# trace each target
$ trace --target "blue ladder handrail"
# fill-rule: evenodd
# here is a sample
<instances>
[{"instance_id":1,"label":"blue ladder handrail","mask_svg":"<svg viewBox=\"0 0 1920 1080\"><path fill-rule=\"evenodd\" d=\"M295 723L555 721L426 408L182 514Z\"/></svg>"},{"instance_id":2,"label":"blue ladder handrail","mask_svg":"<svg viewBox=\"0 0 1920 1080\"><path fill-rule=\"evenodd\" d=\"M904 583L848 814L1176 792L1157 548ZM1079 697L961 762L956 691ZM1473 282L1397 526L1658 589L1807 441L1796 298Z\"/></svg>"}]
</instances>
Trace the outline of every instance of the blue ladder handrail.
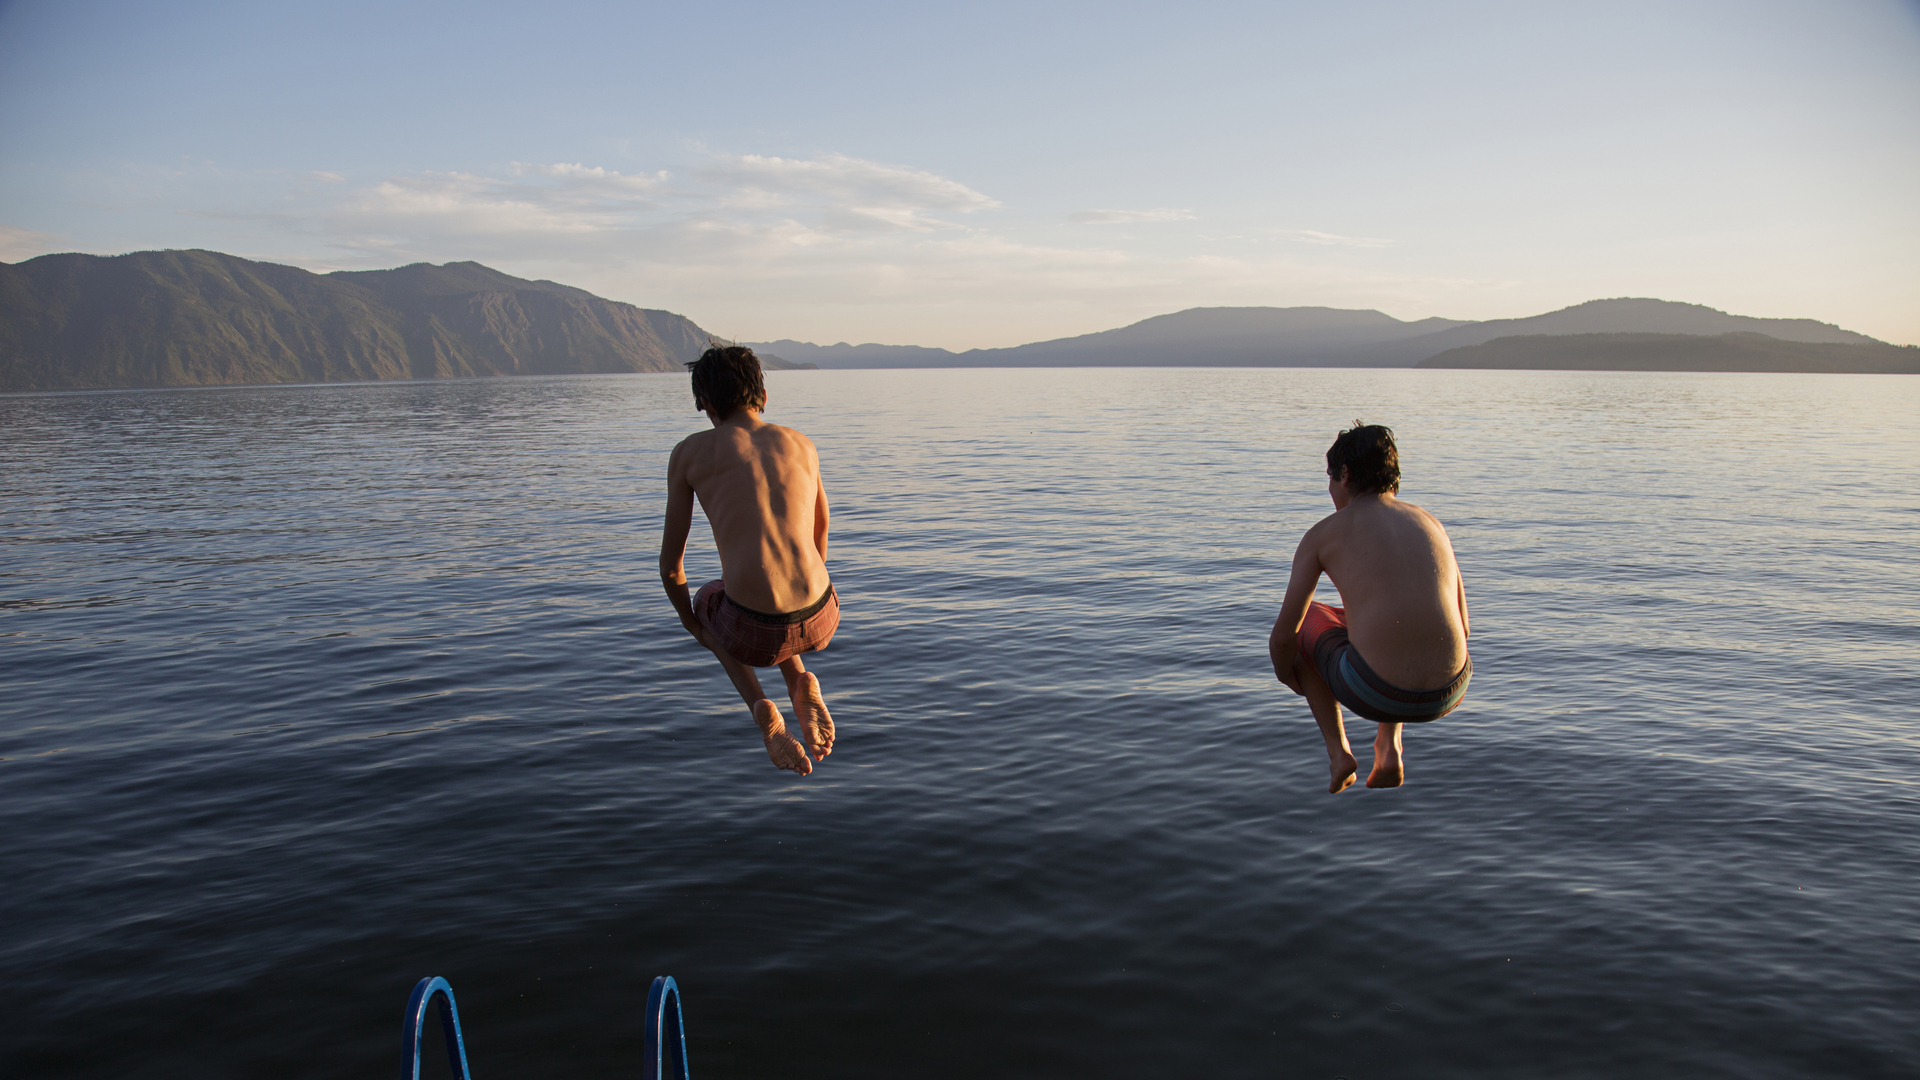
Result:
<instances>
[{"instance_id":1,"label":"blue ladder handrail","mask_svg":"<svg viewBox=\"0 0 1920 1080\"><path fill-rule=\"evenodd\" d=\"M647 1000L643 1046L643 1080L689 1080L679 989L672 976L659 976L653 980Z\"/></svg>"},{"instance_id":2,"label":"blue ladder handrail","mask_svg":"<svg viewBox=\"0 0 1920 1080\"><path fill-rule=\"evenodd\" d=\"M659 976L652 981L646 1006L643 1045L643 1080L690 1080L687 1059L679 988L672 976ZM420 1030L427 1010L437 995L442 1000L439 1012L451 1071L455 1080L471 1080L453 991L446 978L435 976L421 979L411 993L403 1023L401 1080L420 1080Z\"/></svg>"},{"instance_id":3,"label":"blue ladder handrail","mask_svg":"<svg viewBox=\"0 0 1920 1080\"><path fill-rule=\"evenodd\" d=\"M437 994L442 998L439 1014L444 1035L449 1066L455 1080L471 1080L456 1006L451 986L444 977L434 976L421 979L412 991L404 1018L401 1072L402 1080L420 1080L420 1051L421 1023L430 1004Z\"/></svg>"}]
</instances>

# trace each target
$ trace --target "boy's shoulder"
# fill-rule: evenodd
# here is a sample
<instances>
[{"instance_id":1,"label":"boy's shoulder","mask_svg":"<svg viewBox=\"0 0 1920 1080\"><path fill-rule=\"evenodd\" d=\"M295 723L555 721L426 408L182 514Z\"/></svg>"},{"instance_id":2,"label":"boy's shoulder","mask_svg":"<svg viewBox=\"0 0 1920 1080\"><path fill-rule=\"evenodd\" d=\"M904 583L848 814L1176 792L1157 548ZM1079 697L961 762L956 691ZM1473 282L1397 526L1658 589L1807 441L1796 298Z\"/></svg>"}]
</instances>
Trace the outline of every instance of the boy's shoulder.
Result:
<instances>
[{"instance_id":1,"label":"boy's shoulder","mask_svg":"<svg viewBox=\"0 0 1920 1080\"><path fill-rule=\"evenodd\" d=\"M1410 518L1426 526L1444 531L1444 527L1434 515L1417 505L1396 499L1389 504L1356 500L1326 516L1309 529L1305 536L1319 542L1338 542L1342 538L1379 530L1395 530L1396 524Z\"/></svg>"},{"instance_id":2,"label":"boy's shoulder","mask_svg":"<svg viewBox=\"0 0 1920 1080\"><path fill-rule=\"evenodd\" d=\"M685 436L674 446L670 459L672 461L684 460L689 453L697 452L701 449L712 444L717 430L710 428L693 432Z\"/></svg>"},{"instance_id":3,"label":"boy's shoulder","mask_svg":"<svg viewBox=\"0 0 1920 1080\"><path fill-rule=\"evenodd\" d=\"M695 431L682 438L670 454L670 463L687 463L693 461L722 461L740 458L760 457L768 454L787 455L799 450L816 454L813 443L804 433L789 427L765 423L749 431L724 426Z\"/></svg>"},{"instance_id":4,"label":"boy's shoulder","mask_svg":"<svg viewBox=\"0 0 1920 1080\"><path fill-rule=\"evenodd\" d=\"M1324 517L1308 529L1306 536L1311 537L1324 536L1343 531L1351 526L1353 518L1350 512L1353 508L1351 505L1338 509Z\"/></svg>"},{"instance_id":5,"label":"boy's shoulder","mask_svg":"<svg viewBox=\"0 0 1920 1080\"><path fill-rule=\"evenodd\" d=\"M1444 531L1444 527L1438 518L1429 511L1418 505L1402 500L1396 499L1393 504L1396 509L1410 517L1430 527Z\"/></svg>"},{"instance_id":6,"label":"boy's shoulder","mask_svg":"<svg viewBox=\"0 0 1920 1080\"><path fill-rule=\"evenodd\" d=\"M768 423L759 428L748 441L754 449L750 452L775 456L784 459L799 457L810 464L817 460L817 451L811 439L802 432L794 428Z\"/></svg>"},{"instance_id":7,"label":"boy's shoulder","mask_svg":"<svg viewBox=\"0 0 1920 1080\"><path fill-rule=\"evenodd\" d=\"M795 428L768 422L763 425L762 430L773 433L777 438L788 440L794 440L811 445L811 440L802 432Z\"/></svg>"}]
</instances>

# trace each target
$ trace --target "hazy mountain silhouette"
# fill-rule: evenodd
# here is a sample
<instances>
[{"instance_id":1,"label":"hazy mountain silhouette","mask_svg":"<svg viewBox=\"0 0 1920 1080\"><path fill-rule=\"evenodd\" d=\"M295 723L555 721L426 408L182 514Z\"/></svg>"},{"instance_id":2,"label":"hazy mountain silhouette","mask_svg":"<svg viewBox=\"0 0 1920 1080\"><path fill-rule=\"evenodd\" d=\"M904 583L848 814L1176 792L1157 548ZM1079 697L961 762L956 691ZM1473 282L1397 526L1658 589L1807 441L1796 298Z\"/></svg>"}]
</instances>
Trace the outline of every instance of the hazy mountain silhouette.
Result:
<instances>
[{"instance_id":1,"label":"hazy mountain silhouette","mask_svg":"<svg viewBox=\"0 0 1920 1080\"><path fill-rule=\"evenodd\" d=\"M794 362L805 362L821 368L851 369L949 367L958 366L957 358L961 355L942 348L872 344L851 345L844 342L826 346L789 339L782 339L772 342L750 343L760 357L772 351Z\"/></svg>"},{"instance_id":2,"label":"hazy mountain silhouette","mask_svg":"<svg viewBox=\"0 0 1920 1080\"><path fill-rule=\"evenodd\" d=\"M1920 347L1885 344L1789 341L1749 331L1712 336L1638 333L1512 336L1447 351L1419 363L1420 368L1546 369L1664 371L1775 372L1920 374Z\"/></svg>"},{"instance_id":3,"label":"hazy mountain silhouette","mask_svg":"<svg viewBox=\"0 0 1920 1080\"><path fill-rule=\"evenodd\" d=\"M513 277L477 263L415 264L390 270L320 274L210 251L137 252L115 258L63 253L0 266L0 391L350 381L507 375L673 371L709 344L709 334L681 315L610 301L574 287ZM817 344L783 340L756 347L767 367L1296 366L1411 366L1445 358L1445 366L1634 367L1645 369L1906 371L1909 352L1815 320L1747 318L1698 305L1647 299L1610 299L1525 318L1474 322L1434 318L1404 322L1374 310L1250 307L1188 309L1099 333L965 353L912 346Z\"/></svg>"},{"instance_id":4,"label":"hazy mountain silhouette","mask_svg":"<svg viewBox=\"0 0 1920 1080\"><path fill-rule=\"evenodd\" d=\"M1461 321L1433 318L1408 323L1374 310L1351 310L1320 307L1254 308L1197 308L1152 318L1114 330L1003 349L973 351L962 355L961 362L986 366L1124 365L1289 366L1329 363L1343 364L1371 362L1355 355L1357 350L1421 337L1461 325Z\"/></svg>"},{"instance_id":5,"label":"hazy mountain silhouette","mask_svg":"<svg viewBox=\"0 0 1920 1080\"><path fill-rule=\"evenodd\" d=\"M1752 332L1785 341L1839 344L1880 344L1875 339L1812 320L1748 318L1697 305L1650 299L1613 299L1593 301L1530 318L1474 322L1433 318L1406 323L1377 311L1308 307L1286 308L1197 308L1153 318L1110 331L1007 348L954 352L910 346L858 345L820 346L787 340L771 343L783 355L829 367L1039 366L1412 366L1446 351L1511 336L1627 333L1712 336Z\"/></svg>"},{"instance_id":6,"label":"hazy mountain silhouette","mask_svg":"<svg viewBox=\"0 0 1920 1080\"><path fill-rule=\"evenodd\" d=\"M114 257L58 253L0 267L0 390L30 390L332 382L525 374L576 374L677 370L708 344L708 334L683 316L610 301L567 285L518 279L475 263L416 264L391 270L324 274L207 251L138 252Z\"/></svg>"},{"instance_id":7,"label":"hazy mountain silhouette","mask_svg":"<svg viewBox=\"0 0 1920 1080\"><path fill-rule=\"evenodd\" d=\"M1700 305L1641 298L1595 300L1538 316L1470 323L1389 347L1382 352L1397 363L1416 364L1443 351L1514 336L1597 334L1651 334L1716 336L1731 333L1754 333L1785 341L1845 344L1881 344L1873 338L1809 319L1772 319L1737 316Z\"/></svg>"},{"instance_id":8,"label":"hazy mountain silhouette","mask_svg":"<svg viewBox=\"0 0 1920 1080\"><path fill-rule=\"evenodd\" d=\"M1151 318L1118 329L1006 348L970 350L962 353L908 346L817 346L785 340L768 344L790 358L809 360L822 367L1031 366L1291 366L1350 363L1355 350L1422 336L1463 324L1459 320L1433 319L1405 322L1377 311L1308 307L1240 307L1236 308L1197 308Z\"/></svg>"}]
</instances>

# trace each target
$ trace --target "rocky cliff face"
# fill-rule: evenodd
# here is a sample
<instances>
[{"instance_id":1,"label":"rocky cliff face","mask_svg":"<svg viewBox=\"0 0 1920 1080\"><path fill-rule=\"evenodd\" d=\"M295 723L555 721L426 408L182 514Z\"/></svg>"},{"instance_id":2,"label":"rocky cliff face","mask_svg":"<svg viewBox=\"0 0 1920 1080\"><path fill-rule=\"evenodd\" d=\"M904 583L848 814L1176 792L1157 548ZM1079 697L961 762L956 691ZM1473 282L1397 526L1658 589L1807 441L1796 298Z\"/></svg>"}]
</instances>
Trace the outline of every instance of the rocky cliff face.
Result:
<instances>
[{"instance_id":1,"label":"rocky cliff face","mask_svg":"<svg viewBox=\"0 0 1920 1080\"><path fill-rule=\"evenodd\" d=\"M575 374L678 370L681 362L695 358L706 345L706 336L688 320L665 312L651 312L593 297L582 299L531 289L427 297L403 310L401 331L406 343L413 379L523 374Z\"/></svg>"},{"instance_id":2,"label":"rocky cliff face","mask_svg":"<svg viewBox=\"0 0 1920 1080\"><path fill-rule=\"evenodd\" d=\"M393 270L323 274L206 251L166 251L117 256L51 255L0 267L0 390L40 390L364 381L528 374L569 374L674 371L706 347L709 335L685 317L607 300L558 283L518 279L475 263L418 264Z\"/></svg>"}]
</instances>

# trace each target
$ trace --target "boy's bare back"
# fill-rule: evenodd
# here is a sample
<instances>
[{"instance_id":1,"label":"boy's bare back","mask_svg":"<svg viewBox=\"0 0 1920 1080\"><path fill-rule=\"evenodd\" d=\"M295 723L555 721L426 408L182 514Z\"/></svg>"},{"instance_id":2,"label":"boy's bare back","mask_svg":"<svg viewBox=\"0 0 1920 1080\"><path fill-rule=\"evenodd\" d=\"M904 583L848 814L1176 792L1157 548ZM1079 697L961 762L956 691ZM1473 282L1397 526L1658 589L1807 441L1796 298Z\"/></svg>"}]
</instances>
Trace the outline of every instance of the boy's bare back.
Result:
<instances>
[{"instance_id":1,"label":"boy's bare back","mask_svg":"<svg viewBox=\"0 0 1920 1080\"><path fill-rule=\"evenodd\" d=\"M743 606L765 612L786 612L804 607L825 592L830 580L824 561L828 515L815 447L805 435L786 427L766 422L748 410L742 410L717 427L688 436L674 450L669 463L667 515L670 523L680 514L689 521L695 496L710 522L721 561L727 595Z\"/></svg>"},{"instance_id":2,"label":"boy's bare back","mask_svg":"<svg viewBox=\"0 0 1920 1080\"><path fill-rule=\"evenodd\" d=\"M1340 591L1352 644L1384 679L1413 690L1444 685L1462 669L1467 657L1467 618L1463 585L1449 538L1438 520L1419 507L1383 493L1355 498L1309 530L1300 544L1288 593L1291 600L1299 578L1310 572L1315 580L1323 570Z\"/></svg>"}]
</instances>

